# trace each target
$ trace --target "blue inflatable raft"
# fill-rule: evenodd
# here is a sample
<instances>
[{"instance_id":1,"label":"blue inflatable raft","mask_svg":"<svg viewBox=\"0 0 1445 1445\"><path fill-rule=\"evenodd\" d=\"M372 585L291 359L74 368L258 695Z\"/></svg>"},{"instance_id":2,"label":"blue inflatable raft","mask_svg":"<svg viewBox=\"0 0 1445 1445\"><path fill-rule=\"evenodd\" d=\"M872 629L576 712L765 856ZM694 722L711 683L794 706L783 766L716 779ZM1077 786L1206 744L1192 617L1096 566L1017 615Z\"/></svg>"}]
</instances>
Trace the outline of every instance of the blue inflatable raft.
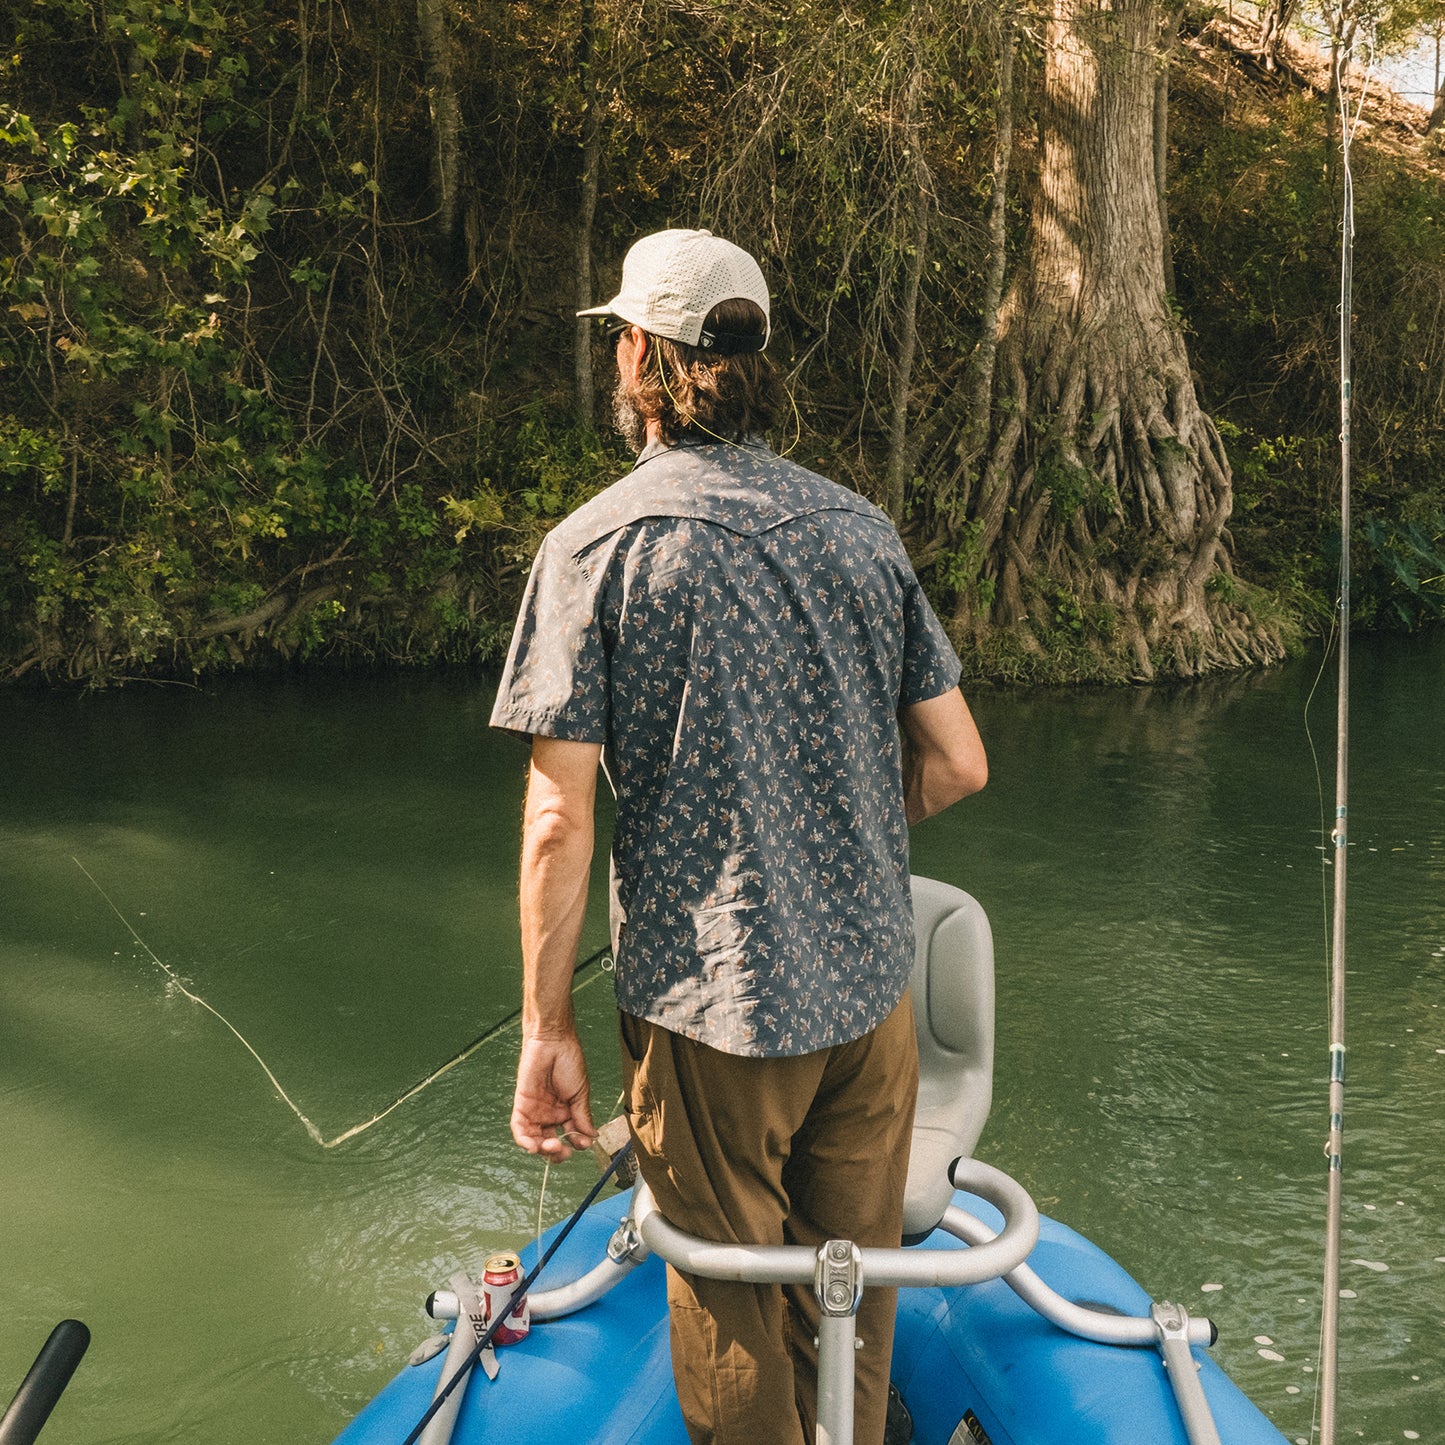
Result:
<instances>
[{"instance_id":1,"label":"blue inflatable raft","mask_svg":"<svg viewBox=\"0 0 1445 1445\"><path fill-rule=\"evenodd\" d=\"M998 1279L958 1289L901 1289L892 1374L912 1417L917 1445L1190 1445L1158 1350L1095 1343L1060 1330ZM672 1382L663 1264L655 1256L622 1279L598 1301L568 1318L535 1322L526 1340L496 1350L497 1378L472 1370L451 1440L457 1445L582 1445L688 1445ZM1045 1218L1029 1265L1064 1298L1107 1312L1148 1316L1150 1297L1115 1261L1068 1227ZM428 1409L443 1373L442 1353L406 1368L354 1419L335 1445L400 1445ZM1284 1437L1199 1347L1194 1348L1200 1378L1223 1445L1284 1445ZM589 1209L550 1266L565 1277L580 1274L599 1260L630 1201L620 1196ZM986 1204L960 1193L955 1202L987 1219L993 1214ZM940 1230L918 1249L961 1247Z\"/></svg>"},{"instance_id":2,"label":"blue inflatable raft","mask_svg":"<svg viewBox=\"0 0 1445 1445\"><path fill-rule=\"evenodd\" d=\"M1284 1445L1284 1437L1206 1355L1213 1328L1169 1304L1157 1305L1117 1262L1066 1226L1040 1217L1021 1186L971 1158L991 1103L993 1050L993 954L987 919L973 898L945 884L913 880L918 946L912 989L920 1050L920 1092L906 1192L905 1236L921 1241L904 1250L858 1250L846 1241L829 1243L839 1274L822 1252L724 1247L684 1236L659 1215L644 1186L584 1211L533 1290L533 1323L526 1338L484 1355L422 1433L416 1428L471 1350L480 1313L472 1281L461 1275L428 1302L435 1315L459 1320L452 1332L434 1336L337 1439L341 1445L585 1445L688 1445L672 1379L663 1260L719 1278L814 1279L825 1311L820 1327L819 1442L851 1445L852 1311L859 1285L901 1284L891 1375L907 1409L915 1445ZM558 1236L560 1225L541 1241L544 1253ZM537 1258L531 1248L522 1255L527 1273Z\"/></svg>"}]
</instances>

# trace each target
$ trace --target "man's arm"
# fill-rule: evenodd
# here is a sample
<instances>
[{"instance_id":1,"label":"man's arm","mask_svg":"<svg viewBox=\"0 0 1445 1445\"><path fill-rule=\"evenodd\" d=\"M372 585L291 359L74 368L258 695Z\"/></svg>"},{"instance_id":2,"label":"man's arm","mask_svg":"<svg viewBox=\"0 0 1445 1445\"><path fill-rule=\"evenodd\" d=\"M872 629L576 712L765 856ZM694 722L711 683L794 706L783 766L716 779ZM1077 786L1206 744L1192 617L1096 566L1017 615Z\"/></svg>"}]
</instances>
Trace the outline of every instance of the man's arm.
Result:
<instances>
[{"instance_id":1,"label":"man's arm","mask_svg":"<svg viewBox=\"0 0 1445 1445\"><path fill-rule=\"evenodd\" d=\"M953 803L982 789L988 778L987 760L982 742L961 691L956 688L937 697L903 707L898 713L903 743L903 778L907 821L911 826L947 808Z\"/></svg>"},{"instance_id":2,"label":"man's arm","mask_svg":"<svg viewBox=\"0 0 1445 1445\"><path fill-rule=\"evenodd\" d=\"M574 1020L571 986L586 905L593 846L593 815L601 745L535 737L524 816L520 887L521 935L523 962L522 1044L511 1123L514 1139L524 1150L563 1160L571 1155L572 1146L589 1147L595 1135L590 1115L587 1071ZM566 1137L555 1134L560 1125Z\"/></svg>"}]
</instances>

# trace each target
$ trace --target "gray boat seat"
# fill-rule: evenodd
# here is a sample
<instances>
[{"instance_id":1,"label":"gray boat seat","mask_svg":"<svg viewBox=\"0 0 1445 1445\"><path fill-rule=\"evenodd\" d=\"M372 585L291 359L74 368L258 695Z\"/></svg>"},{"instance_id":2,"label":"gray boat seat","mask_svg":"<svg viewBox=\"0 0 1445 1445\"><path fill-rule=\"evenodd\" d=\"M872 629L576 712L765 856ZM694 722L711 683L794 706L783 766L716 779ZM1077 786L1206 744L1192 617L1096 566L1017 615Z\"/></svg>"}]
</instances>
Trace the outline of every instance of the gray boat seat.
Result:
<instances>
[{"instance_id":1,"label":"gray boat seat","mask_svg":"<svg viewBox=\"0 0 1445 1445\"><path fill-rule=\"evenodd\" d=\"M916 876L911 879L917 948L911 982L919 1052L919 1092L905 1195L904 1240L921 1239L937 1225L954 1194L948 1171L955 1160L973 1154L991 1107L994 1034L994 961L990 926L981 905L965 891L935 880Z\"/></svg>"}]
</instances>

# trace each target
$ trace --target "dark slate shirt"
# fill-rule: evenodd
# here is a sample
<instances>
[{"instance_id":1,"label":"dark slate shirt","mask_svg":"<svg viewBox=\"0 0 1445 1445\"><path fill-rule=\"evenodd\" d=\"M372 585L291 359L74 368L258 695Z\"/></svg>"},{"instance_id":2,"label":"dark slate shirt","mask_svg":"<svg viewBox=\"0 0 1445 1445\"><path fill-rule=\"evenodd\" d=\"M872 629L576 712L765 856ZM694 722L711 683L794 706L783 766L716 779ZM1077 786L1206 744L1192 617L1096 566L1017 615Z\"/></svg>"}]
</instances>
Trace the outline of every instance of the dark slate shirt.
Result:
<instances>
[{"instance_id":1,"label":"dark slate shirt","mask_svg":"<svg viewBox=\"0 0 1445 1445\"><path fill-rule=\"evenodd\" d=\"M913 963L913 938L898 710L956 687L961 669L888 517L860 496L756 446L715 444L648 448L632 473L577 510L547 536L534 563L491 722L520 733L601 744L617 807L612 860L617 1003L623 1010L731 1054L793 1056L852 1040L880 1024L901 998Z\"/></svg>"}]
</instances>

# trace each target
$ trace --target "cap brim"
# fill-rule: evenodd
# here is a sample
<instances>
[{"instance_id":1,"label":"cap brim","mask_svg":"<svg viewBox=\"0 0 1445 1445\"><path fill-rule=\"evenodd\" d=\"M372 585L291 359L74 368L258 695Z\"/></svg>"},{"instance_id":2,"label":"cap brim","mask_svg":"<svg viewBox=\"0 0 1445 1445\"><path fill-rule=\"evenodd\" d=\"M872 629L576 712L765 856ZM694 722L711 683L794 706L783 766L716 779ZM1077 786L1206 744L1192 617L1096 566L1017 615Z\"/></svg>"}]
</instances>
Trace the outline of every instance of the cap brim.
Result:
<instances>
[{"instance_id":1,"label":"cap brim","mask_svg":"<svg viewBox=\"0 0 1445 1445\"><path fill-rule=\"evenodd\" d=\"M637 320L638 308L636 300L630 300L623 294L618 294L605 303L575 312L577 318L598 317L612 317L630 324L642 325L647 329L644 323Z\"/></svg>"}]
</instances>

